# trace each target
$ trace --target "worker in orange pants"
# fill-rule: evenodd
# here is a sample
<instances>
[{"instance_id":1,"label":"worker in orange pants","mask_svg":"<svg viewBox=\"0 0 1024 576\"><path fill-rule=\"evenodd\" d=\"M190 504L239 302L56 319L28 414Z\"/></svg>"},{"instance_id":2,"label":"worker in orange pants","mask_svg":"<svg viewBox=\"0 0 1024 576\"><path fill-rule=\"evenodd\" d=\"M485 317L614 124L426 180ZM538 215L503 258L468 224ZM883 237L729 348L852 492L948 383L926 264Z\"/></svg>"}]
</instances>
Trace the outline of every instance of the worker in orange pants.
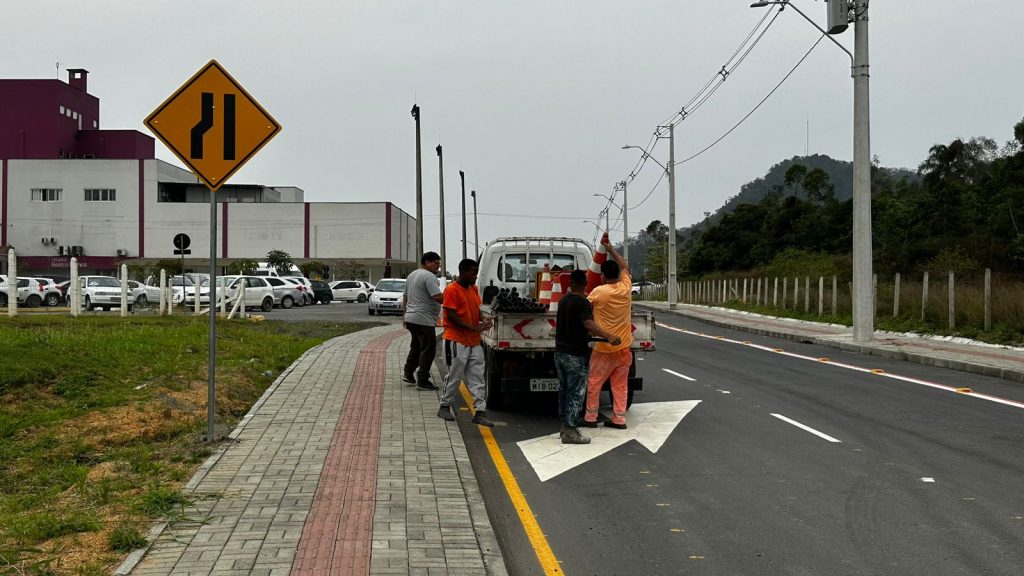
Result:
<instances>
[{"instance_id":1,"label":"worker in orange pants","mask_svg":"<svg viewBox=\"0 0 1024 576\"><path fill-rule=\"evenodd\" d=\"M600 392L604 382L610 378L614 413L604 426L619 429L626 429L626 409L628 390L628 374L632 359L630 348L633 341L631 319L632 287L628 264L614 249L606 239L602 239L612 259L601 264L602 284L591 291L588 297L592 304L594 321L602 330L618 337L618 343L602 342L595 344L590 361L585 416L581 425L585 427L596 427Z\"/></svg>"}]
</instances>

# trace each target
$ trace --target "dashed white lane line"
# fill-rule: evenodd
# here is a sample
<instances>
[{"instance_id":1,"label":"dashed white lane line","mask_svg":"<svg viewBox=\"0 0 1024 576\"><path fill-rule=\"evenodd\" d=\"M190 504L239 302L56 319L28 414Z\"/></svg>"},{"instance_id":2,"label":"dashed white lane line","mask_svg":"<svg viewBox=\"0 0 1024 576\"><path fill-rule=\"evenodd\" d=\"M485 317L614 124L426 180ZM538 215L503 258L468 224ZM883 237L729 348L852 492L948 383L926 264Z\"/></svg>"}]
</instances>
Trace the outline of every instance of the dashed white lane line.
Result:
<instances>
[{"instance_id":1,"label":"dashed white lane line","mask_svg":"<svg viewBox=\"0 0 1024 576\"><path fill-rule=\"evenodd\" d=\"M696 379L689 377L685 375L669 369L663 367L663 371L688 381L695 382Z\"/></svg>"},{"instance_id":2,"label":"dashed white lane line","mask_svg":"<svg viewBox=\"0 0 1024 576\"><path fill-rule=\"evenodd\" d=\"M808 426L777 413L771 413L770 415L781 420L808 432L833 443L841 443L841 441L835 438Z\"/></svg>"},{"instance_id":3,"label":"dashed white lane line","mask_svg":"<svg viewBox=\"0 0 1024 576\"><path fill-rule=\"evenodd\" d=\"M657 325L662 328L685 334L750 347L794 358L861 372L868 373L887 378L925 386L936 389L976 398L1017 408L1024 409L1024 402L1020 402L986 394L975 392L969 388L946 385L910 377L891 374L879 369L866 368L838 362L834 362L827 358L813 357L787 352L782 349L755 344L749 341L740 341L722 337L709 335L679 328L658 322Z\"/></svg>"}]
</instances>

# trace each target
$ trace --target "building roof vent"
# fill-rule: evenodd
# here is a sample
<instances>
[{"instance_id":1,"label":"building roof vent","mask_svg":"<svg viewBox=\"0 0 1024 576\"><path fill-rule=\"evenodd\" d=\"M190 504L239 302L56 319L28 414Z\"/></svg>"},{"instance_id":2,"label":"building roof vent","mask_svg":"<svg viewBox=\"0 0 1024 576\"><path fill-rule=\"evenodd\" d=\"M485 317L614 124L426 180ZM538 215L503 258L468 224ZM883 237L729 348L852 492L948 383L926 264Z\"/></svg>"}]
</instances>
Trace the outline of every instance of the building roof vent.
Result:
<instances>
[{"instance_id":1,"label":"building roof vent","mask_svg":"<svg viewBox=\"0 0 1024 576\"><path fill-rule=\"evenodd\" d=\"M80 90L84 93L87 93L87 83L88 71L84 69L68 69L67 71L69 75L69 84L73 87Z\"/></svg>"}]
</instances>

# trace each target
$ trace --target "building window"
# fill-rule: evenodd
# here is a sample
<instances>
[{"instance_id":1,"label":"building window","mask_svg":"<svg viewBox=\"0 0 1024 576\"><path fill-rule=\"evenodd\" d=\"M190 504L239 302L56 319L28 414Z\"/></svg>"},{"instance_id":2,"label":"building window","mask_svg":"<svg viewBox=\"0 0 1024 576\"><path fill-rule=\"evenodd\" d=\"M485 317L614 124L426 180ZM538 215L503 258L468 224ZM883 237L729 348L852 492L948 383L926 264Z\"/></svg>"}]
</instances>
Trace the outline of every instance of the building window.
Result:
<instances>
[{"instance_id":1,"label":"building window","mask_svg":"<svg viewBox=\"0 0 1024 576\"><path fill-rule=\"evenodd\" d=\"M69 108L68 107L65 111L66 116L70 118L72 115L72 110Z\"/></svg>"},{"instance_id":2,"label":"building window","mask_svg":"<svg viewBox=\"0 0 1024 576\"><path fill-rule=\"evenodd\" d=\"M62 201L62 189L55 189L44 188L40 189L32 189L32 202L58 202Z\"/></svg>"},{"instance_id":3,"label":"building window","mask_svg":"<svg viewBox=\"0 0 1024 576\"><path fill-rule=\"evenodd\" d=\"M59 105L59 112L62 116L63 115L65 114L65 108L62 104L60 107Z\"/></svg>"},{"instance_id":4,"label":"building window","mask_svg":"<svg viewBox=\"0 0 1024 576\"><path fill-rule=\"evenodd\" d=\"M116 201L116 189L84 189L84 200L87 202L112 202Z\"/></svg>"}]
</instances>

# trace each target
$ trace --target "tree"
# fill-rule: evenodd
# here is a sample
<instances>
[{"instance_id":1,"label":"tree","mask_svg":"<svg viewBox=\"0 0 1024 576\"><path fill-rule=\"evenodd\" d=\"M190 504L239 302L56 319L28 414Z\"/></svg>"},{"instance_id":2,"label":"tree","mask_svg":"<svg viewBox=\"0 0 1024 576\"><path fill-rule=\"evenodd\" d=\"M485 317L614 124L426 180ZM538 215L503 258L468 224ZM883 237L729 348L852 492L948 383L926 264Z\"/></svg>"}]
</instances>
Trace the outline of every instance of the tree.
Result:
<instances>
[{"instance_id":1,"label":"tree","mask_svg":"<svg viewBox=\"0 0 1024 576\"><path fill-rule=\"evenodd\" d=\"M267 253L267 266L274 269L279 273L277 274L284 276L291 275L291 268L293 264L291 256L287 252L280 250L272 250Z\"/></svg>"},{"instance_id":2,"label":"tree","mask_svg":"<svg viewBox=\"0 0 1024 576\"><path fill-rule=\"evenodd\" d=\"M327 277L330 271L330 267L325 263L318 261L309 261L299 265L299 268L305 277L319 280Z\"/></svg>"},{"instance_id":3,"label":"tree","mask_svg":"<svg viewBox=\"0 0 1024 576\"><path fill-rule=\"evenodd\" d=\"M255 261L250 259L234 260L228 267L228 272L233 275L250 275L256 272L258 268L258 263Z\"/></svg>"}]
</instances>

